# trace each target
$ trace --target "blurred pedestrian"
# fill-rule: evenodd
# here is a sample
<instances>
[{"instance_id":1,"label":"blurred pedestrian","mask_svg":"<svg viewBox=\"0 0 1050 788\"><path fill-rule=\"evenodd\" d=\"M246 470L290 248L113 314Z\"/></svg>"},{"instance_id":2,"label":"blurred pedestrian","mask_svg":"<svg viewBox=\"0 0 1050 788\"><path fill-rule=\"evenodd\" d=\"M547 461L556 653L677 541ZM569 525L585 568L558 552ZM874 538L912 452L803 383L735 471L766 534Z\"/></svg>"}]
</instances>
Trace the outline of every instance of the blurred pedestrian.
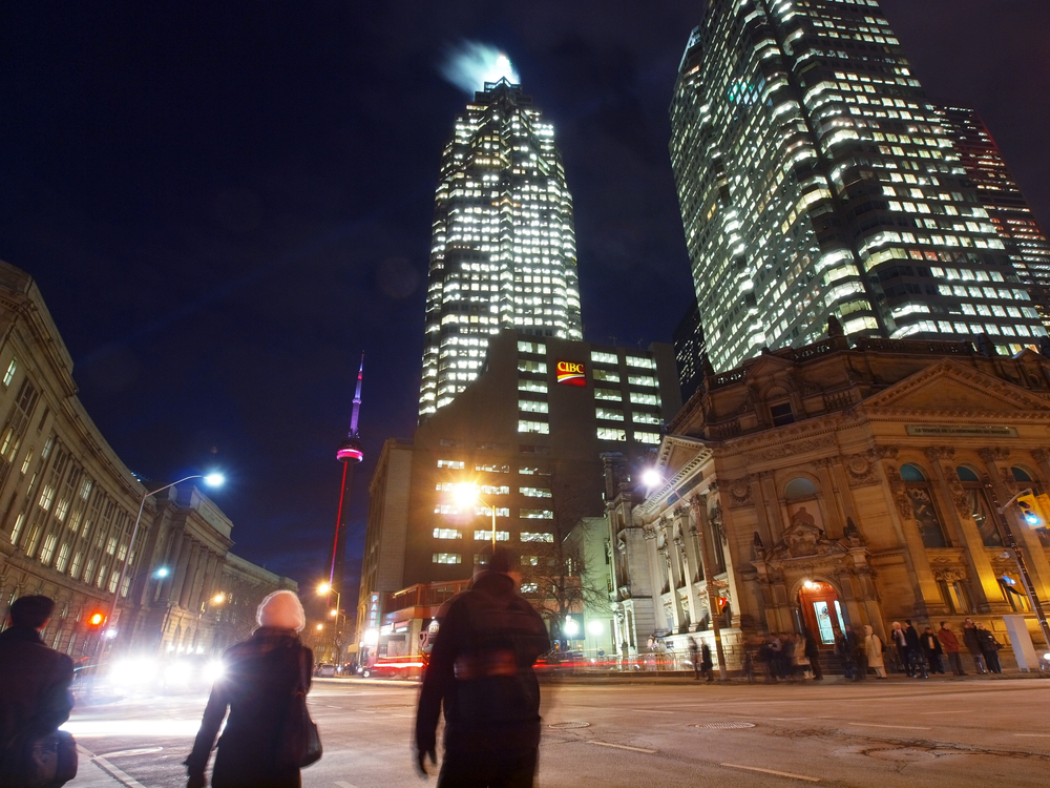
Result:
<instances>
[{"instance_id":1,"label":"blurred pedestrian","mask_svg":"<svg viewBox=\"0 0 1050 788\"><path fill-rule=\"evenodd\" d=\"M907 644L907 655L909 659L908 670L913 677L927 679L928 675L926 659L921 645L918 632L910 620L906 620L904 630L905 637Z\"/></svg>"},{"instance_id":2,"label":"blurred pedestrian","mask_svg":"<svg viewBox=\"0 0 1050 788\"><path fill-rule=\"evenodd\" d=\"M886 675L883 656L883 645L881 639L874 633L873 628L869 625L865 625L864 630L865 635L864 640L864 650L867 666L874 669L877 679L886 679Z\"/></svg>"},{"instance_id":3,"label":"blurred pedestrian","mask_svg":"<svg viewBox=\"0 0 1050 788\"><path fill-rule=\"evenodd\" d=\"M976 627L979 646L989 671L997 674L1001 674L1002 670L998 653L1002 646L990 631L985 628L983 624L978 623Z\"/></svg>"},{"instance_id":4,"label":"blurred pedestrian","mask_svg":"<svg viewBox=\"0 0 1050 788\"><path fill-rule=\"evenodd\" d=\"M689 646L690 660L691 661L694 675L694 680L699 680L701 676L700 650L695 638L690 638Z\"/></svg>"},{"instance_id":5,"label":"blurred pedestrian","mask_svg":"<svg viewBox=\"0 0 1050 788\"><path fill-rule=\"evenodd\" d=\"M898 622L892 622L891 626L890 637L896 650L898 660L903 671L909 675L911 675L907 640L902 625Z\"/></svg>"},{"instance_id":6,"label":"blurred pedestrian","mask_svg":"<svg viewBox=\"0 0 1050 788\"><path fill-rule=\"evenodd\" d=\"M981 647L976 625L971 618L966 618L964 622L963 633L963 641L975 664L976 671L980 674L984 674L988 672L985 662L984 654Z\"/></svg>"},{"instance_id":7,"label":"blurred pedestrian","mask_svg":"<svg viewBox=\"0 0 1050 788\"><path fill-rule=\"evenodd\" d=\"M940 623L940 629L937 634L947 658L949 664L954 674L959 676L966 675L963 669L960 656L960 644L955 634L947 625L946 620Z\"/></svg>"},{"instance_id":8,"label":"blurred pedestrian","mask_svg":"<svg viewBox=\"0 0 1050 788\"><path fill-rule=\"evenodd\" d=\"M823 679L823 674L820 662L820 653L818 644L816 640L808 630L804 629L801 636L804 640L804 653L808 660L815 681L819 681Z\"/></svg>"},{"instance_id":9,"label":"blurred pedestrian","mask_svg":"<svg viewBox=\"0 0 1050 788\"><path fill-rule=\"evenodd\" d=\"M304 611L298 597L291 591L281 590L269 594L258 607L256 618L259 625L251 637L228 648L222 658L224 673L213 686L193 748L185 763L189 775L188 788L204 788L207 763L217 735L229 709L229 716L219 742L211 782L213 788L299 788L301 782L299 765L278 762L279 745L293 696L300 685L308 692L312 675L313 653L302 644L298 635L305 625Z\"/></svg>"},{"instance_id":10,"label":"blurred pedestrian","mask_svg":"<svg viewBox=\"0 0 1050 788\"><path fill-rule=\"evenodd\" d=\"M942 658L943 652L942 646L940 640L930 627L926 627L920 638L920 643L930 670L935 673L944 674L945 670Z\"/></svg>"},{"instance_id":11,"label":"blurred pedestrian","mask_svg":"<svg viewBox=\"0 0 1050 788\"><path fill-rule=\"evenodd\" d=\"M55 733L68 718L73 705L70 688L73 678L73 663L70 657L46 646L40 635L50 618L56 603L45 595L22 596L12 603L9 613L9 626L0 636L0 782L4 788L19 788L23 785L36 784L26 781L31 771L29 760L35 760L27 750L36 742ZM52 740L50 747L58 747L59 767L64 769L55 785L60 785L76 775L76 758L70 764L63 757L62 744ZM71 738L66 734L68 743L75 748Z\"/></svg>"},{"instance_id":12,"label":"blurred pedestrian","mask_svg":"<svg viewBox=\"0 0 1050 788\"><path fill-rule=\"evenodd\" d=\"M850 625L846 625L843 630L836 639L835 652L843 666L846 680L859 680L861 677L857 668L856 654L857 646L856 637Z\"/></svg>"},{"instance_id":13,"label":"blurred pedestrian","mask_svg":"<svg viewBox=\"0 0 1050 788\"><path fill-rule=\"evenodd\" d=\"M515 579L510 575L514 557L502 546L489 553L488 560L475 574L471 588L448 601L438 614L440 624L420 694L415 733L416 765L423 775L427 756L436 763L436 730L440 714L444 712L444 753L437 788L530 788L534 783L540 739L539 685L533 669L534 661L551 647L546 628L537 611L517 593Z\"/></svg>"},{"instance_id":14,"label":"blurred pedestrian","mask_svg":"<svg viewBox=\"0 0 1050 788\"><path fill-rule=\"evenodd\" d=\"M706 678L707 683L713 683L713 662L710 648L705 641L701 646L701 671Z\"/></svg>"}]
</instances>

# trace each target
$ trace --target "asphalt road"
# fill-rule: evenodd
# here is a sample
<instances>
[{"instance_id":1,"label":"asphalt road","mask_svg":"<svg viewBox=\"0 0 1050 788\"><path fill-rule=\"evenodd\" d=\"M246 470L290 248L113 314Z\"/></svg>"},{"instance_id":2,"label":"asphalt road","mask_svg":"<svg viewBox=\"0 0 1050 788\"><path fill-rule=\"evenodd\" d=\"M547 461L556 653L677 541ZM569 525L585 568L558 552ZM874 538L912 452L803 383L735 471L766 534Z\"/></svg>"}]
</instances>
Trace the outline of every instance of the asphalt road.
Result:
<instances>
[{"instance_id":1,"label":"asphalt road","mask_svg":"<svg viewBox=\"0 0 1050 788\"><path fill-rule=\"evenodd\" d=\"M996 788L1050 785L1050 680L937 680L845 683L840 679L797 685L697 685L688 683L561 685L544 688L544 729L538 784L542 788L578 788L582 781L604 788L747 787L813 784L878 788L936 786ZM324 759L303 772L304 788L422 788L426 783L413 772L410 746L416 688L405 683L319 680L310 695L310 706L325 745ZM80 773L70 788L172 788L186 784L180 763L188 751L204 704L204 697L146 698L76 710L68 726L83 748Z\"/></svg>"}]
</instances>

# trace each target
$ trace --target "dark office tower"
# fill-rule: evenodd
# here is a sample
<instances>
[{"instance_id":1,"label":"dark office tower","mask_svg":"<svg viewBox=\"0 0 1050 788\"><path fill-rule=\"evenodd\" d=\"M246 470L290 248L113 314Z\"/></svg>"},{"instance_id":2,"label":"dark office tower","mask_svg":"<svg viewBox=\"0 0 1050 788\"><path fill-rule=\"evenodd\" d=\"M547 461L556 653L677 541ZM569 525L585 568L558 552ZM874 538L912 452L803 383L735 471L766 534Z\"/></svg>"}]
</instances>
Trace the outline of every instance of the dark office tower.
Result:
<instances>
[{"instance_id":1,"label":"dark office tower","mask_svg":"<svg viewBox=\"0 0 1050 788\"><path fill-rule=\"evenodd\" d=\"M1050 327L1050 243L1040 228L989 131L974 109L950 107L944 109L946 128L960 155L960 163L977 189L977 193L1005 247L1022 282L1026 284L1044 325Z\"/></svg>"},{"instance_id":2,"label":"dark office tower","mask_svg":"<svg viewBox=\"0 0 1050 788\"><path fill-rule=\"evenodd\" d=\"M767 346L802 345L820 339L832 314L839 317L846 332L890 337L967 338L986 332L993 343L1014 352L1046 333L943 124L943 115L925 96L876 0L709 0L702 23L693 31L682 60L671 109L671 154L707 348L715 369L735 367Z\"/></svg>"},{"instance_id":3,"label":"dark office tower","mask_svg":"<svg viewBox=\"0 0 1050 788\"><path fill-rule=\"evenodd\" d=\"M429 273L419 411L421 420L445 406L478 375L491 335L507 327L538 336L574 340L582 339L572 204L553 130L519 86L504 79L486 85L456 120L454 134L443 152L434 219Z\"/></svg>"},{"instance_id":4,"label":"dark office tower","mask_svg":"<svg viewBox=\"0 0 1050 788\"><path fill-rule=\"evenodd\" d=\"M673 332L673 345L681 392L682 401L687 402L703 385L704 371L703 367L704 339L698 305L694 301Z\"/></svg>"}]
</instances>

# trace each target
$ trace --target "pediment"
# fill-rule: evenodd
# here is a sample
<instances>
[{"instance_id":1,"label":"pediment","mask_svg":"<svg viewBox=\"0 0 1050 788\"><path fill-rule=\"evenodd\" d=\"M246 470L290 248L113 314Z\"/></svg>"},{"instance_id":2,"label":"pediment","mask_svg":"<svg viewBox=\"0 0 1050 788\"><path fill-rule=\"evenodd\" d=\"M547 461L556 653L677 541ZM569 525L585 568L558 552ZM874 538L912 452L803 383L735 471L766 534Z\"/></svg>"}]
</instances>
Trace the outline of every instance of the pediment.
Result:
<instances>
[{"instance_id":1,"label":"pediment","mask_svg":"<svg viewBox=\"0 0 1050 788\"><path fill-rule=\"evenodd\" d=\"M994 414L1042 412L1050 416L1050 399L1038 396L1018 386L950 359L946 359L917 373L862 401L859 408L865 410L952 413L979 413Z\"/></svg>"}]
</instances>

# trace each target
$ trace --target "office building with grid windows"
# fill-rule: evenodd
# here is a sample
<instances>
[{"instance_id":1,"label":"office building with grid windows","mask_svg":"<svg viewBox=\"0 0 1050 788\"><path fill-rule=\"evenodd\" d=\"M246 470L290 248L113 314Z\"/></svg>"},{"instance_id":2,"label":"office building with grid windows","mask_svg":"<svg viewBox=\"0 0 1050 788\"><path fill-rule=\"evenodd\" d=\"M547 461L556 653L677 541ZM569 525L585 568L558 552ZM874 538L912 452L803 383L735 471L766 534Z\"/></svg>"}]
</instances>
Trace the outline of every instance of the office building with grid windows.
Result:
<instances>
[{"instance_id":1,"label":"office building with grid windows","mask_svg":"<svg viewBox=\"0 0 1050 788\"><path fill-rule=\"evenodd\" d=\"M831 315L838 315L847 333L900 338L968 339L984 333L1001 351L1016 352L1046 335L1027 290L943 123L945 113L926 98L876 0L710 0L701 24L692 32L682 60L671 107L671 156L707 347L715 369L733 368L765 347L800 346L820 339Z\"/></svg>"},{"instance_id":2,"label":"office building with grid windows","mask_svg":"<svg viewBox=\"0 0 1050 788\"><path fill-rule=\"evenodd\" d=\"M421 421L445 406L478 375L491 334L510 327L542 337L582 340L572 203L552 128L520 86L503 79L486 85L456 119L454 133L443 152L432 233L419 409Z\"/></svg>"},{"instance_id":3,"label":"office building with grid windows","mask_svg":"<svg viewBox=\"0 0 1050 788\"><path fill-rule=\"evenodd\" d=\"M978 196L988 213L992 223L1003 242L1020 279L1027 285L1035 306L1045 326L1050 326L1050 242L1037 223L1027 202L988 129L976 111L968 108L948 107L944 109L946 128L959 152L961 165L977 189Z\"/></svg>"}]
</instances>

